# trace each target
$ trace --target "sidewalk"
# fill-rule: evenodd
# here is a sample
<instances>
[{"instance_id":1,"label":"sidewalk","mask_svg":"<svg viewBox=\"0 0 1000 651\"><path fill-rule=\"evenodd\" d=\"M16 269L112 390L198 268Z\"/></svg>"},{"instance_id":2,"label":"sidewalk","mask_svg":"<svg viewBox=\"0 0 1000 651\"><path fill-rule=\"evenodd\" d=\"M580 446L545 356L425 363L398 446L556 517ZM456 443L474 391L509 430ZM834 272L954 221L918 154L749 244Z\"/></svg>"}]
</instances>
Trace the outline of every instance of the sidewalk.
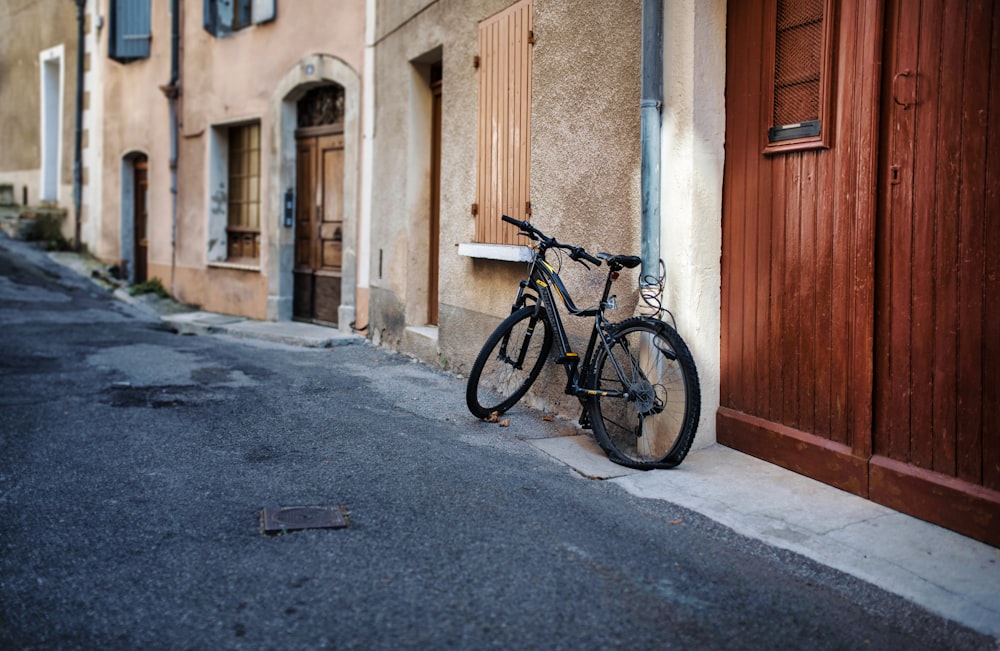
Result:
<instances>
[{"instance_id":1,"label":"sidewalk","mask_svg":"<svg viewBox=\"0 0 1000 651\"><path fill-rule=\"evenodd\" d=\"M567 423L549 422L553 437L525 441L585 478L611 481L638 497L668 501L697 512L744 535L799 554L873 584L953 621L995 638L1000 651L1000 550L906 515L717 444L692 451L681 466L670 471L637 472L611 463L588 435ZM165 299L132 296L119 287L114 296L158 317L183 334L220 334L318 348L365 342L364 337L306 323L290 322L263 322L194 310ZM74 254L51 254L54 260L90 277L95 270Z\"/></svg>"}]
</instances>

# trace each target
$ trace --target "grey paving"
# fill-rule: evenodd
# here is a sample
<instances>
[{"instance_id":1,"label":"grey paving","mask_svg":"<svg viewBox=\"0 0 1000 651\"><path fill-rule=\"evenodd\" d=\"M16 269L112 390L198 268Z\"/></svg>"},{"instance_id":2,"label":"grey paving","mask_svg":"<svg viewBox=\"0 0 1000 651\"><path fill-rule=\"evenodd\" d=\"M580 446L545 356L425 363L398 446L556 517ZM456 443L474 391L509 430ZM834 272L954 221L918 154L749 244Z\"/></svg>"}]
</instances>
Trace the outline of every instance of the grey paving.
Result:
<instances>
[{"instance_id":1,"label":"grey paving","mask_svg":"<svg viewBox=\"0 0 1000 651\"><path fill-rule=\"evenodd\" d=\"M943 616L996 638L1000 649L1000 550L945 529L906 515L723 446L715 445L693 450L681 466L670 471L638 472L611 464L588 434L551 439L534 440L530 443L586 477L611 480L639 497L668 501L700 513L744 535L795 552L879 586Z\"/></svg>"}]
</instances>

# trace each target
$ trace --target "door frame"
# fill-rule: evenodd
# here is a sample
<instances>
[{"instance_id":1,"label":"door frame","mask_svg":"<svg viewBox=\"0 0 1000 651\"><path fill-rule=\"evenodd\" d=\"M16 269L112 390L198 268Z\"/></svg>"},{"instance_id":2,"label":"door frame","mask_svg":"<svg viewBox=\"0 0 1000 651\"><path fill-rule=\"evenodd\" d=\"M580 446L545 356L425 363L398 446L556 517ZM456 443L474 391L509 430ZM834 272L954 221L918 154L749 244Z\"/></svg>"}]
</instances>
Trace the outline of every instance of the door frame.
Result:
<instances>
[{"instance_id":1,"label":"door frame","mask_svg":"<svg viewBox=\"0 0 1000 651\"><path fill-rule=\"evenodd\" d=\"M356 318L358 221L360 217L359 208L361 136L361 79L357 72L341 59L324 53L304 57L293 65L277 85L271 97L266 142L268 160L267 193L268 218L262 226L267 232L266 261L262 261L268 276L267 318L271 321L288 321L292 319L294 250L294 228L283 226L284 192L296 188L296 139L297 103L312 87L332 83L344 88L344 141L343 242L341 303L338 309L338 330L349 333Z\"/></svg>"},{"instance_id":2,"label":"door frame","mask_svg":"<svg viewBox=\"0 0 1000 651\"><path fill-rule=\"evenodd\" d=\"M120 226L119 237L119 265L125 278L131 283L137 282L136 273L135 246L135 185L136 181L135 166L138 161L147 161L147 194L150 175L148 167L148 157L146 153L139 151L132 151L122 157L120 167L120 198L119 209L120 215L119 222ZM147 273L148 271L148 245L147 247ZM149 236L147 223L147 238Z\"/></svg>"}]
</instances>

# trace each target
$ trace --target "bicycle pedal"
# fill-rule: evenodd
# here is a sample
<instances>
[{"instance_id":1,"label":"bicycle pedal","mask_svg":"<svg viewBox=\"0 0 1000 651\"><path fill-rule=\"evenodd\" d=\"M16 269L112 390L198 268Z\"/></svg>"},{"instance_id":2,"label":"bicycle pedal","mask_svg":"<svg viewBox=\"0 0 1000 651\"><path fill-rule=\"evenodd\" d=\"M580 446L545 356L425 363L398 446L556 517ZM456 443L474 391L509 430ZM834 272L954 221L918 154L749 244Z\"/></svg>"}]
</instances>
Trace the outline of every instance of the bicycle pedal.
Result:
<instances>
[{"instance_id":1,"label":"bicycle pedal","mask_svg":"<svg viewBox=\"0 0 1000 651\"><path fill-rule=\"evenodd\" d=\"M573 364L577 364L579 361L579 357L577 353L569 353L558 358L555 363L560 365Z\"/></svg>"},{"instance_id":2,"label":"bicycle pedal","mask_svg":"<svg viewBox=\"0 0 1000 651\"><path fill-rule=\"evenodd\" d=\"M590 419L589 411L585 408L582 412L578 422L581 428L585 430L592 430L592 425Z\"/></svg>"}]
</instances>

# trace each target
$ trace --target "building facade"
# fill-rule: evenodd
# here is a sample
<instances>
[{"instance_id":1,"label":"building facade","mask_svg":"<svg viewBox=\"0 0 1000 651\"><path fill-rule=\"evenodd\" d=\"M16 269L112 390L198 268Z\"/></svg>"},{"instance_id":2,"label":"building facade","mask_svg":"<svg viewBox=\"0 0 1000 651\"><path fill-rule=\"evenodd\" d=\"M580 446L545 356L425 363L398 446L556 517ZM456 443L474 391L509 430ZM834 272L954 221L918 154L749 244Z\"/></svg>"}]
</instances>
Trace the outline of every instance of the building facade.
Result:
<instances>
[{"instance_id":1,"label":"building facade","mask_svg":"<svg viewBox=\"0 0 1000 651\"><path fill-rule=\"evenodd\" d=\"M361 110L365 8L361 1L339 3L334 13L320 0L278 6L278 2L163 2L104 0L93 5L107 27L93 56L103 66L100 87L102 102L100 227L96 227L91 249L104 260L118 260L130 281L159 278L177 299L213 311L264 319L300 318L346 329L355 321L361 142Z\"/></svg>"}]
</instances>

